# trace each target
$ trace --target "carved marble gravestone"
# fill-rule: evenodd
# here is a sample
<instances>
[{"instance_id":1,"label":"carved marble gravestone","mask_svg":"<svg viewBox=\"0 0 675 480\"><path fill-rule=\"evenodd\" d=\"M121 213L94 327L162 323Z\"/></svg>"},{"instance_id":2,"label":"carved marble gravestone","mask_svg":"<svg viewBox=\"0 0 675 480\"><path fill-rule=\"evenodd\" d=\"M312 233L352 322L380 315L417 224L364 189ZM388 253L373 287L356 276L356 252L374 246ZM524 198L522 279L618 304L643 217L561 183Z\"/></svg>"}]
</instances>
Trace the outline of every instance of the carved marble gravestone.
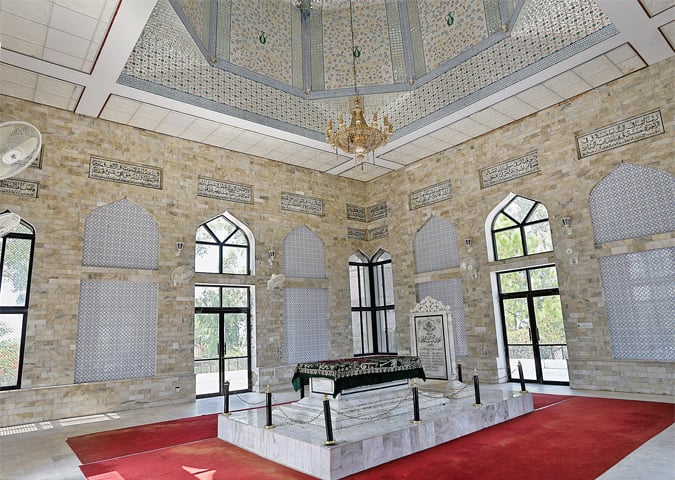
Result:
<instances>
[{"instance_id":1,"label":"carved marble gravestone","mask_svg":"<svg viewBox=\"0 0 675 480\"><path fill-rule=\"evenodd\" d=\"M439 385L446 395L458 397L472 394L463 383L457 380L456 362L453 327L449 308L439 301L427 296L411 310L411 337L412 355L417 356L422 363L427 380L437 380L446 381L446 383Z\"/></svg>"}]
</instances>

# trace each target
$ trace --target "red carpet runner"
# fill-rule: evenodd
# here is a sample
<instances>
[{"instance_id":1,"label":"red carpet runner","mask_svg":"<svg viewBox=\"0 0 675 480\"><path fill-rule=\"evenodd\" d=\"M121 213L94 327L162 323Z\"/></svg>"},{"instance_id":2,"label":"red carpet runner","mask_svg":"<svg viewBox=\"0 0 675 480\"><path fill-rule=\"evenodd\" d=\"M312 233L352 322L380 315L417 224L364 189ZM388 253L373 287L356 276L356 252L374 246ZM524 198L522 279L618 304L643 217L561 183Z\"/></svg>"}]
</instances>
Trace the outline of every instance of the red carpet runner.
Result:
<instances>
[{"instance_id":1,"label":"red carpet runner","mask_svg":"<svg viewBox=\"0 0 675 480\"><path fill-rule=\"evenodd\" d=\"M151 424L108 431L68 438L67 443L76 454L82 463L85 464L186 443L209 438L217 437L217 414L211 414Z\"/></svg>"},{"instance_id":2,"label":"red carpet runner","mask_svg":"<svg viewBox=\"0 0 675 480\"><path fill-rule=\"evenodd\" d=\"M415 480L422 479L445 480L455 479L488 480L570 480L593 480L643 443L672 424L675 419L675 405L660 403L580 397L567 397L531 413L430 449L348 477L349 480ZM302 480L313 478L253 455L215 437L82 466L81 470L89 480L178 480L183 479L216 480Z\"/></svg>"}]
</instances>

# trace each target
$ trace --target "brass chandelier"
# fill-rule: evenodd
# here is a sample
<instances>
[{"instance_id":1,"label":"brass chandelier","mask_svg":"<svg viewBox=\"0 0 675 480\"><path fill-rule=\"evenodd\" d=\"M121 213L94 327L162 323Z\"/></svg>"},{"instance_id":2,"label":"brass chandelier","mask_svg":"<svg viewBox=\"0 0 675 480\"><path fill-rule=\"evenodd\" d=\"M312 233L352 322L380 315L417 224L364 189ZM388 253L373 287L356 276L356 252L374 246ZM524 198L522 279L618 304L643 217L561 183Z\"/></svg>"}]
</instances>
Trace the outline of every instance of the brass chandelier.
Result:
<instances>
[{"instance_id":1,"label":"brass chandelier","mask_svg":"<svg viewBox=\"0 0 675 480\"><path fill-rule=\"evenodd\" d=\"M352 4L350 0L350 19L354 84L355 97L350 100L351 121L348 127L344 122L343 115L339 115L337 131L333 129L333 120L329 119L326 131L326 141L334 148L338 148L344 152L355 156L356 165L362 164L366 159L367 154L386 144L393 130L393 126L388 120L387 116L383 116L383 126L379 127L377 110L374 112L372 121L370 126L365 120L362 107L362 99L358 94L356 75L356 60L361 54L359 47L355 45L352 12Z\"/></svg>"}]
</instances>

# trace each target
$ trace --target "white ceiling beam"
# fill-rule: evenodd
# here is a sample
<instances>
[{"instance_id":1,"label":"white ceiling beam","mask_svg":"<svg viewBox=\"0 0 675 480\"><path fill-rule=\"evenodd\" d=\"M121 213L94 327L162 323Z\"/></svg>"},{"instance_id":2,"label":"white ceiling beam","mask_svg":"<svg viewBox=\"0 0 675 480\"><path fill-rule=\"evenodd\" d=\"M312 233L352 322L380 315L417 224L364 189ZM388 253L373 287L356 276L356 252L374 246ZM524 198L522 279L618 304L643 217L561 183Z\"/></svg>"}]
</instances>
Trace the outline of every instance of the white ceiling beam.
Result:
<instances>
[{"instance_id":1,"label":"white ceiling beam","mask_svg":"<svg viewBox=\"0 0 675 480\"><path fill-rule=\"evenodd\" d=\"M157 0L122 0L113 20L106 39L99 56L94 66L91 76L76 108L76 113L94 117L98 117L106 101L126 63L154 8Z\"/></svg>"},{"instance_id":2,"label":"white ceiling beam","mask_svg":"<svg viewBox=\"0 0 675 480\"><path fill-rule=\"evenodd\" d=\"M619 36L626 42L630 43L649 66L673 55L672 49L658 28L675 20L675 8L672 7L658 15L650 18L640 4L634 0L596 0L598 5L620 32Z\"/></svg>"}]
</instances>

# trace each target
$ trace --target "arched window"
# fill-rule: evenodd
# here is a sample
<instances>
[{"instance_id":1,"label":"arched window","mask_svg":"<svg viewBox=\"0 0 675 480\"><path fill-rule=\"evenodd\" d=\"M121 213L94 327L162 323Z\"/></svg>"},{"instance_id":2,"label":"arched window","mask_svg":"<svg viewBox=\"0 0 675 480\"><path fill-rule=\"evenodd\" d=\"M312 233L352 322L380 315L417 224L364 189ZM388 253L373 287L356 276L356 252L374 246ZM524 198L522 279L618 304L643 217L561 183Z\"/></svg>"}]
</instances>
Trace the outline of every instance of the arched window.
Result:
<instances>
[{"instance_id":1,"label":"arched window","mask_svg":"<svg viewBox=\"0 0 675 480\"><path fill-rule=\"evenodd\" d=\"M252 275L251 259L252 255L252 248L251 235L243 225L226 212L199 226L196 233L195 264L195 271L205 273Z\"/></svg>"},{"instance_id":2,"label":"arched window","mask_svg":"<svg viewBox=\"0 0 675 480\"><path fill-rule=\"evenodd\" d=\"M370 259L360 251L350 255L349 262L352 322L354 354L359 355L389 353L394 355L397 351L397 341L395 331L395 309L393 288L392 259L391 255L383 250L380 250Z\"/></svg>"},{"instance_id":3,"label":"arched window","mask_svg":"<svg viewBox=\"0 0 675 480\"><path fill-rule=\"evenodd\" d=\"M544 205L536 201L515 194L493 218L491 228L494 259L498 260L531 255L554 250L553 249L548 213Z\"/></svg>"},{"instance_id":4,"label":"arched window","mask_svg":"<svg viewBox=\"0 0 675 480\"><path fill-rule=\"evenodd\" d=\"M29 297L35 237L34 228L22 219L20 224L1 239L0 265L2 272L0 279L0 390L18 389L21 385L21 377L29 301Z\"/></svg>"}]
</instances>

